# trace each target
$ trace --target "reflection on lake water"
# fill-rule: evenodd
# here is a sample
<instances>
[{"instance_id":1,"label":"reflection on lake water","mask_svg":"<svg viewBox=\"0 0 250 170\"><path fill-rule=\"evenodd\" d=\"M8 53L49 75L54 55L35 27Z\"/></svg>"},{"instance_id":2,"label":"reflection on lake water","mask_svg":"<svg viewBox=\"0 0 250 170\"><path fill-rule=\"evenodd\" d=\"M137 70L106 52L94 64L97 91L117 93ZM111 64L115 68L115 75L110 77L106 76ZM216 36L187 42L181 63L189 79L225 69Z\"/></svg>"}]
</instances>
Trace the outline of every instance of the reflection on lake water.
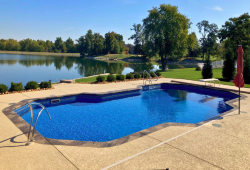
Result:
<instances>
[{"instance_id":1,"label":"reflection on lake water","mask_svg":"<svg viewBox=\"0 0 250 170\"><path fill-rule=\"evenodd\" d=\"M89 76L112 72L115 74L126 74L130 72L140 72L144 70L155 70L159 69L159 65L150 63L111 63L103 61L94 60L80 57L43 56L28 55L8 54L0 54L0 84L5 84L8 86L10 86L11 81L16 82L22 82L24 86L28 81L34 80L38 82L51 80L52 82L56 82L62 79L72 79Z\"/></svg>"}]
</instances>

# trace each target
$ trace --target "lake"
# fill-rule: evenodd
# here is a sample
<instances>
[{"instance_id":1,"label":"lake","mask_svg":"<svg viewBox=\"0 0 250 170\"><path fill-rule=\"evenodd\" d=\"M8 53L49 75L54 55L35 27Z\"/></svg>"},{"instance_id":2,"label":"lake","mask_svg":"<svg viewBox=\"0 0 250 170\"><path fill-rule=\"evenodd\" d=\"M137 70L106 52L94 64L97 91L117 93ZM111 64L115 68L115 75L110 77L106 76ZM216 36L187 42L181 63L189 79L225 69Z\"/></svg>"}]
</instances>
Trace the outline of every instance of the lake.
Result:
<instances>
[{"instance_id":1,"label":"lake","mask_svg":"<svg viewBox=\"0 0 250 170\"><path fill-rule=\"evenodd\" d=\"M39 82L46 81L58 82L62 79L72 79L107 73L113 72L115 74L126 74L132 72L140 72L144 70L156 70L160 68L159 64L155 63L153 64L149 62L137 63L124 63L126 62L118 63L112 63L104 61L88 59L83 57L47 56L26 55L12 54L0 54L0 84L4 84L10 87L11 81L16 82L22 82L24 87L28 81L35 81ZM169 65L169 68L181 68L184 66Z\"/></svg>"}]
</instances>

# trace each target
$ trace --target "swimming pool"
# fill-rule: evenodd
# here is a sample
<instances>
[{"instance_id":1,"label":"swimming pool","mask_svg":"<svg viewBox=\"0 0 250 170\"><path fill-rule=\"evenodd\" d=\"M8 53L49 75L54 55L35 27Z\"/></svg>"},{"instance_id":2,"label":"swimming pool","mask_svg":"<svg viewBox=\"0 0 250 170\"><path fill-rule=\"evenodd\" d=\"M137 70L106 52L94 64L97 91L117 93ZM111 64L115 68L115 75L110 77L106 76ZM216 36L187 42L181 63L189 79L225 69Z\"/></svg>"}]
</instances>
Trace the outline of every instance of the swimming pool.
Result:
<instances>
[{"instance_id":1,"label":"swimming pool","mask_svg":"<svg viewBox=\"0 0 250 170\"><path fill-rule=\"evenodd\" d=\"M163 123L182 123L195 124L202 122L233 108L225 103L228 101L237 98L238 95L228 92L184 85L164 84L154 86L149 86L141 90L137 90L101 95L81 94L79 95L63 97L55 100L49 99L37 101L47 107L52 119L50 120L46 114L41 114L37 123L36 130L42 135L47 138L55 139L103 142L111 141ZM20 111L21 108L14 111L27 122L30 123L30 112L26 110ZM40 109L35 108L34 113L35 119Z\"/></svg>"}]
</instances>

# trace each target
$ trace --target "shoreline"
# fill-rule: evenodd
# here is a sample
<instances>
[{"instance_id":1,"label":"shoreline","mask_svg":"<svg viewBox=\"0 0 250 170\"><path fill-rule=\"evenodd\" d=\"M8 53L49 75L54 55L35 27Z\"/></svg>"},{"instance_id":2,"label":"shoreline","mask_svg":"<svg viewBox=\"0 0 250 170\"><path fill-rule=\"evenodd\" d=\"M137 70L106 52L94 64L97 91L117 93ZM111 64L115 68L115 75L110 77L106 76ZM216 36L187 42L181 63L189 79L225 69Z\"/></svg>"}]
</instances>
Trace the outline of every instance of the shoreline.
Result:
<instances>
[{"instance_id":1,"label":"shoreline","mask_svg":"<svg viewBox=\"0 0 250 170\"><path fill-rule=\"evenodd\" d=\"M29 55L43 55L58 56L70 56L81 57L80 53L59 53L43 52L32 52L16 51L0 51L0 54L14 54Z\"/></svg>"}]
</instances>

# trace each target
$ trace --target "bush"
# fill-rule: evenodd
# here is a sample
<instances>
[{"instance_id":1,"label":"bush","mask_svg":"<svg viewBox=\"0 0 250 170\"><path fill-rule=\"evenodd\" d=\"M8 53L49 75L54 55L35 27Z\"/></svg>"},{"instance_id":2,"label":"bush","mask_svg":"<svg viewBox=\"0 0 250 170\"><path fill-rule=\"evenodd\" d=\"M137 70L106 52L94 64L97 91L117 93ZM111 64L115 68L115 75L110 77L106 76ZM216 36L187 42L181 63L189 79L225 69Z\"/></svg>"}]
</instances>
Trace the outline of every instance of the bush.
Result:
<instances>
[{"instance_id":1,"label":"bush","mask_svg":"<svg viewBox=\"0 0 250 170\"><path fill-rule=\"evenodd\" d=\"M126 79L133 79L134 77L132 73L128 73L126 76Z\"/></svg>"},{"instance_id":2,"label":"bush","mask_svg":"<svg viewBox=\"0 0 250 170\"><path fill-rule=\"evenodd\" d=\"M116 80L121 80L121 81L125 80L125 75L119 74L120 75L116 75Z\"/></svg>"},{"instance_id":3,"label":"bush","mask_svg":"<svg viewBox=\"0 0 250 170\"><path fill-rule=\"evenodd\" d=\"M197 71L201 71L201 68L198 64L195 70Z\"/></svg>"},{"instance_id":4,"label":"bush","mask_svg":"<svg viewBox=\"0 0 250 170\"><path fill-rule=\"evenodd\" d=\"M46 81L40 83L40 88L51 88L51 82L49 81L46 82Z\"/></svg>"},{"instance_id":5,"label":"bush","mask_svg":"<svg viewBox=\"0 0 250 170\"><path fill-rule=\"evenodd\" d=\"M142 77L141 76L139 73L135 73L134 76L134 78L138 79Z\"/></svg>"},{"instance_id":6,"label":"bush","mask_svg":"<svg viewBox=\"0 0 250 170\"><path fill-rule=\"evenodd\" d=\"M250 84L250 51L246 51L244 54L244 62L243 66L244 64L243 69L243 73L244 81L246 84Z\"/></svg>"},{"instance_id":7,"label":"bush","mask_svg":"<svg viewBox=\"0 0 250 170\"><path fill-rule=\"evenodd\" d=\"M202 75L203 79L212 78L213 77L212 68L211 61L208 59L207 58L202 69Z\"/></svg>"},{"instance_id":8,"label":"bush","mask_svg":"<svg viewBox=\"0 0 250 170\"><path fill-rule=\"evenodd\" d=\"M160 72L156 72L156 74L158 77L162 75L161 74Z\"/></svg>"},{"instance_id":9,"label":"bush","mask_svg":"<svg viewBox=\"0 0 250 170\"><path fill-rule=\"evenodd\" d=\"M104 82L105 80L105 76L97 76L96 79L97 82Z\"/></svg>"},{"instance_id":10,"label":"bush","mask_svg":"<svg viewBox=\"0 0 250 170\"><path fill-rule=\"evenodd\" d=\"M26 90L33 89L37 89L39 86L37 82L35 81L30 81L26 84L25 88Z\"/></svg>"},{"instance_id":11,"label":"bush","mask_svg":"<svg viewBox=\"0 0 250 170\"><path fill-rule=\"evenodd\" d=\"M6 85L2 84L0 84L0 93L4 93L8 91L8 87Z\"/></svg>"},{"instance_id":12,"label":"bush","mask_svg":"<svg viewBox=\"0 0 250 170\"><path fill-rule=\"evenodd\" d=\"M235 67L236 63L234 59L234 52L230 51L230 49L227 49L225 55L225 60L223 64L224 64L223 66L222 75L225 80L229 81L234 79L235 75Z\"/></svg>"},{"instance_id":13,"label":"bush","mask_svg":"<svg viewBox=\"0 0 250 170\"><path fill-rule=\"evenodd\" d=\"M151 77L156 77L156 75L152 72L149 73Z\"/></svg>"},{"instance_id":14,"label":"bush","mask_svg":"<svg viewBox=\"0 0 250 170\"><path fill-rule=\"evenodd\" d=\"M113 82L117 79L116 78L113 74L109 74L111 75L108 75L107 80L109 82Z\"/></svg>"},{"instance_id":15,"label":"bush","mask_svg":"<svg viewBox=\"0 0 250 170\"><path fill-rule=\"evenodd\" d=\"M145 71L144 73L143 72L141 77L143 78L143 73L144 75L144 78L148 78L149 76Z\"/></svg>"},{"instance_id":16,"label":"bush","mask_svg":"<svg viewBox=\"0 0 250 170\"><path fill-rule=\"evenodd\" d=\"M22 91L23 89L23 87L22 82L18 83L11 82L11 86L9 90L10 91Z\"/></svg>"}]
</instances>

